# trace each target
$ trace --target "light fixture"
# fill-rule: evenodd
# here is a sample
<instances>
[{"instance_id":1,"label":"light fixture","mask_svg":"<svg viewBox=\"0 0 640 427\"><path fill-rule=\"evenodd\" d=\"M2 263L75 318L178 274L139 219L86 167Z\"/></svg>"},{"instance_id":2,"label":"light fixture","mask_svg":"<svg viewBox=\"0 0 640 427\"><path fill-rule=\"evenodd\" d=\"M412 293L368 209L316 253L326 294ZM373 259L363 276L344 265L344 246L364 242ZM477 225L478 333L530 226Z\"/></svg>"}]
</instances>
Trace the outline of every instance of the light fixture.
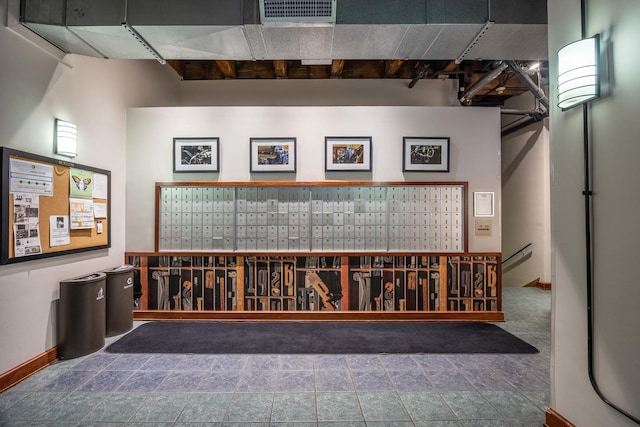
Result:
<instances>
[{"instance_id":1,"label":"light fixture","mask_svg":"<svg viewBox=\"0 0 640 427\"><path fill-rule=\"evenodd\" d=\"M599 43L599 35L593 36L595 37L579 40L564 47L558 51L558 106L564 110L568 109L577 105L585 103L600 96L598 65Z\"/></svg>"},{"instance_id":2,"label":"light fixture","mask_svg":"<svg viewBox=\"0 0 640 427\"><path fill-rule=\"evenodd\" d=\"M56 154L63 155L69 157L76 157L77 129L77 125L69 122L58 119L55 119L55 132L54 139L56 144L55 149Z\"/></svg>"}]
</instances>

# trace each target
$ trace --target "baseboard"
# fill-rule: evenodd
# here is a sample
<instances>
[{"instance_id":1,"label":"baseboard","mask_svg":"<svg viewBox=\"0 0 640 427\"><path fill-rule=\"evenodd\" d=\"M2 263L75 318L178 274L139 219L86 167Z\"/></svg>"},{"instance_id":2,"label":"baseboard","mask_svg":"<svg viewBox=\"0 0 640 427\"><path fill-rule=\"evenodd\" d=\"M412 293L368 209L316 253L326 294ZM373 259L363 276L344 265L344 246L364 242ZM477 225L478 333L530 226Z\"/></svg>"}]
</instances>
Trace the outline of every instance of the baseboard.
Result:
<instances>
[{"instance_id":1,"label":"baseboard","mask_svg":"<svg viewBox=\"0 0 640 427\"><path fill-rule=\"evenodd\" d=\"M524 285L523 287L533 287L541 289L546 291L550 291L551 289L551 283L543 282L540 281L540 278L537 278L532 281Z\"/></svg>"},{"instance_id":2,"label":"baseboard","mask_svg":"<svg viewBox=\"0 0 640 427\"><path fill-rule=\"evenodd\" d=\"M550 291L552 286L551 282L545 283L547 282L538 282L537 286L536 287L546 291Z\"/></svg>"},{"instance_id":3,"label":"baseboard","mask_svg":"<svg viewBox=\"0 0 640 427\"><path fill-rule=\"evenodd\" d=\"M575 425L569 421L557 412L552 408L547 408L546 411L545 422L544 427L575 427Z\"/></svg>"},{"instance_id":4,"label":"baseboard","mask_svg":"<svg viewBox=\"0 0 640 427\"><path fill-rule=\"evenodd\" d=\"M13 386L40 370L48 366L58 359L58 347L56 346L12 369L0 375L0 393Z\"/></svg>"},{"instance_id":5,"label":"baseboard","mask_svg":"<svg viewBox=\"0 0 640 427\"><path fill-rule=\"evenodd\" d=\"M134 320L204 320L267 321L271 320L280 321L286 320L299 321L316 321L320 320L335 321L370 321L374 320L385 321L469 321L492 322L504 322L504 312L500 311L487 312L471 311L431 312L367 312L345 311L327 312L309 311L305 312L271 311L218 311L214 312L208 311L179 311L157 310L134 310Z\"/></svg>"}]
</instances>

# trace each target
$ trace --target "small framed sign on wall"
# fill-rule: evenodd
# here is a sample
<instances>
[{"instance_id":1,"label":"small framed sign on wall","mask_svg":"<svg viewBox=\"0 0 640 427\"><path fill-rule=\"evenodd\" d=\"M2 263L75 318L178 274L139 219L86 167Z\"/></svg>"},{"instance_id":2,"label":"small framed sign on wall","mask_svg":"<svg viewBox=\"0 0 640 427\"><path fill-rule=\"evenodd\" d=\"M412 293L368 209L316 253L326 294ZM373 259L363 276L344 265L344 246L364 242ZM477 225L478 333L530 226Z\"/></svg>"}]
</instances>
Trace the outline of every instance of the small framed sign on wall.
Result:
<instances>
[{"instance_id":1,"label":"small framed sign on wall","mask_svg":"<svg viewBox=\"0 0 640 427\"><path fill-rule=\"evenodd\" d=\"M447 137L403 137L403 172L449 172L449 145L450 139Z\"/></svg>"},{"instance_id":2,"label":"small framed sign on wall","mask_svg":"<svg viewBox=\"0 0 640 427\"><path fill-rule=\"evenodd\" d=\"M187 172L219 172L219 138L173 138L174 150L173 154L174 164L174 173Z\"/></svg>"}]
</instances>

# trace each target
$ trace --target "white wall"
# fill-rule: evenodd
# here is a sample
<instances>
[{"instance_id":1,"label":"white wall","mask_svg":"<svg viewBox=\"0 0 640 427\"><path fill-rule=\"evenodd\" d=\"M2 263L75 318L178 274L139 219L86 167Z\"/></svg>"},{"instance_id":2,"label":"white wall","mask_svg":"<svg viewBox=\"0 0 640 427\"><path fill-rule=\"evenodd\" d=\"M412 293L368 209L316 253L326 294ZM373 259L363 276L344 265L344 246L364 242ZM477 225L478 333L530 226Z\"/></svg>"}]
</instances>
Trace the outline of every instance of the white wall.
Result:
<instances>
[{"instance_id":1,"label":"white wall","mask_svg":"<svg viewBox=\"0 0 640 427\"><path fill-rule=\"evenodd\" d=\"M69 55L65 59L71 66L62 65L51 56L2 26L0 30L0 85L0 145L52 157L54 117L69 120L79 125L79 153L74 162L112 171L112 247L108 250L93 251L78 255L57 257L46 260L0 266L0 374L57 345L56 323L56 311L60 280L119 265L124 261L125 239L125 172L122 166L125 155L126 131L126 107L132 106L173 104L178 95L174 89L177 78L155 62L112 61ZM4 23L7 1L0 0L0 19ZM164 92L156 90L158 84L171 83Z\"/></svg>"},{"instance_id":2,"label":"white wall","mask_svg":"<svg viewBox=\"0 0 640 427\"><path fill-rule=\"evenodd\" d=\"M508 257L529 243L533 243L532 250L525 256L517 255L503 266L502 282L505 287L522 286L538 278L544 283L551 283L550 189L549 142L548 119L544 119L508 135L502 138L502 242L503 256ZM506 108L524 110L533 110L537 108L534 96L529 92L520 96L509 99ZM507 116L507 120L516 118L519 116Z\"/></svg>"},{"instance_id":3,"label":"white wall","mask_svg":"<svg viewBox=\"0 0 640 427\"><path fill-rule=\"evenodd\" d=\"M496 200L500 201L500 156L499 111L494 108L444 107L212 107L144 108L131 109L128 114L127 177L127 251L153 251L154 183L176 181L223 181L278 180L319 181L330 179L384 181L468 181L470 198L474 191L494 191ZM372 136L373 172L336 175L324 173L324 136ZM297 174L293 177L285 174L272 176L261 174L252 176L249 171L249 138L254 137L288 137L297 137ZM221 149L221 166L219 174L172 174L172 137L219 136ZM450 173L402 173L402 136L447 136L451 138ZM470 214L469 250L477 252L490 251L500 252L501 243L500 206L496 202L496 215L493 219L493 235L489 237L476 237L473 231L473 216Z\"/></svg>"},{"instance_id":4,"label":"white wall","mask_svg":"<svg viewBox=\"0 0 640 427\"><path fill-rule=\"evenodd\" d=\"M589 115L593 155L593 221L595 301L593 307L595 322L595 377L601 389L611 402L640 418L640 333L639 287L635 266L638 260L640 193L638 189L637 162L640 157L638 106L640 94L640 56L635 54L639 37L640 3L635 0L589 0L588 4L587 37L600 32L608 49L612 88L611 95L592 103ZM553 267L552 406L576 425L588 427L637 425L610 408L597 397L590 384L587 374L587 318L583 198L582 109L561 112L554 106L551 117L552 207ZM561 0L548 3L549 28L550 74L557 76L556 52L563 46L581 37L579 1ZM552 100L556 94L557 79L552 78Z\"/></svg>"}]
</instances>

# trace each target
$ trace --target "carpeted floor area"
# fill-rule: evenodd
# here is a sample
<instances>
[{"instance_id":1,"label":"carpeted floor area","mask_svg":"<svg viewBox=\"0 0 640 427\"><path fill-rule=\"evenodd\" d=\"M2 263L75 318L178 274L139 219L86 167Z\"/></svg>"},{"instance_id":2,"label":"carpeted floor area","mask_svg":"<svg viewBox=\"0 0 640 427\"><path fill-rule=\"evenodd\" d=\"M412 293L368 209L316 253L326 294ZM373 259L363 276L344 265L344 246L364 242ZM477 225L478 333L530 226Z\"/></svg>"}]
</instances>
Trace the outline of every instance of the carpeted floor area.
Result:
<instances>
[{"instance_id":1,"label":"carpeted floor area","mask_svg":"<svg viewBox=\"0 0 640 427\"><path fill-rule=\"evenodd\" d=\"M521 353L530 354L539 352L536 348L494 324L471 322L331 322L321 321L299 322L238 322L216 321L212 322L154 321L140 326L105 349L107 353L230 354L389 354L393 353L428 354L437 353L464 354L487 353L501 354L508 353Z\"/></svg>"}]
</instances>

